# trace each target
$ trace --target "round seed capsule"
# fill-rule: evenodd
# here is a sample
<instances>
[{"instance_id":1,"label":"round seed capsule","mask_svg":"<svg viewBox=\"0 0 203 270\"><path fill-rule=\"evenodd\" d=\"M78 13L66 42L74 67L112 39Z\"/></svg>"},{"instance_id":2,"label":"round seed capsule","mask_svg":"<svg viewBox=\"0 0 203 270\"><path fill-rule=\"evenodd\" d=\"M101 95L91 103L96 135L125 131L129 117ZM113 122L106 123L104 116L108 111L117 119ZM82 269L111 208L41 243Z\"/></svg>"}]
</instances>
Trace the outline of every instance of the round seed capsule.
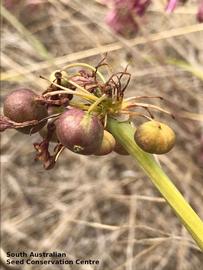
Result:
<instances>
[{"instance_id":1,"label":"round seed capsule","mask_svg":"<svg viewBox=\"0 0 203 270\"><path fill-rule=\"evenodd\" d=\"M116 141L116 146L115 144L114 152L116 152L118 154L123 155L127 155L125 156L129 155L129 154L125 148L119 143Z\"/></svg>"},{"instance_id":2,"label":"round seed capsule","mask_svg":"<svg viewBox=\"0 0 203 270\"><path fill-rule=\"evenodd\" d=\"M98 151L96 151L95 155L99 156L106 155L112 152L114 149L116 142L112 134L105 130L104 129L104 134L103 138L102 143Z\"/></svg>"},{"instance_id":3,"label":"round seed capsule","mask_svg":"<svg viewBox=\"0 0 203 270\"><path fill-rule=\"evenodd\" d=\"M59 140L62 144L70 150L76 153L81 154L87 155L94 154L100 147L102 142L104 130L103 131L103 126L98 118L98 117L92 115L79 109L70 109L62 114L56 121L56 133Z\"/></svg>"},{"instance_id":4,"label":"round seed capsule","mask_svg":"<svg viewBox=\"0 0 203 270\"><path fill-rule=\"evenodd\" d=\"M134 137L135 141L141 149L145 151L146 152L154 154L163 154L169 152L173 147L175 143L175 134L173 130L167 125L163 123L161 123L157 121L149 121L139 126L136 130Z\"/></svg>"},{"instance_id":5,"label":"round seed capsule","mask_svg":"<svg viewBox=\"0 0 203 270\"><path fill-rule=\"evenodd\" d=\"M46 107L35 100L38 96L37 94L30 89L26 88L21 88L16 90L15 90L8 94L5 99L4 102L4 115L11 119L12 120L18 123L22 123L28 121L36 120L40 120L48 116ZM34 133L38 131L45 125L47 121L44 121L34 126L19 128L18 131L28 134L31 133L29 132Z\"/></svg>"}]
</instances>

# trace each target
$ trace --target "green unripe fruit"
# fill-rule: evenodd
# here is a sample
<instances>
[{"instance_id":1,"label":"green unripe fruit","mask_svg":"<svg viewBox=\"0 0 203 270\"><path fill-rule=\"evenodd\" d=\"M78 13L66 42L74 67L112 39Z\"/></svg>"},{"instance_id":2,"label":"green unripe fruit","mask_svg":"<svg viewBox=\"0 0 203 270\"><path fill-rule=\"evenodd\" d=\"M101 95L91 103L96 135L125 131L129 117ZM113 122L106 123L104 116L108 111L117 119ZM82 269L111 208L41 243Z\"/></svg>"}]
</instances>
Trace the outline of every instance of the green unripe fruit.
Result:
<instances>
[{"instance_id":1,"label":"green unripe fruit","mask_svg":"<svg viewBox=\"0 0 203 270\"><path fill-rule=\"evenodd\" d=\"M95 155L99 156L106 155L112 152L114 149L116 143L115 139L112 134L105 130L104 129L104 133L102 143L99 149L95 154Z\"/></svg>"},{"instance_id":2,"label":"green unripe fruit","mask_svg":"<svg viewBox=\"0 0 203 270\"><path fill-rule=\"evenodd\" d=\"M149 121L139 126L136 130L134 137L136 142L140 148L146 152L154 154L163 154L168 152L173 148L175 141L175 134L173 130L168 126L166 124L155 121Z\"/></svg>"},{"instance_id":3,"label":"green unripe fruit","mask_svg":"<svg viewBox=\"0 0 203 270\"><path fill-rule=\"evenodd\" d=\"M79 109L70 109L62 114L56 121L56 133L59 140L61 144L62 144L70 150L76 153L80 154L89 155L93 154L100 148L102 141L104 132L103 127L99 119L95 116L87 112L85 112Z\"/></svg>"}]
</instances>

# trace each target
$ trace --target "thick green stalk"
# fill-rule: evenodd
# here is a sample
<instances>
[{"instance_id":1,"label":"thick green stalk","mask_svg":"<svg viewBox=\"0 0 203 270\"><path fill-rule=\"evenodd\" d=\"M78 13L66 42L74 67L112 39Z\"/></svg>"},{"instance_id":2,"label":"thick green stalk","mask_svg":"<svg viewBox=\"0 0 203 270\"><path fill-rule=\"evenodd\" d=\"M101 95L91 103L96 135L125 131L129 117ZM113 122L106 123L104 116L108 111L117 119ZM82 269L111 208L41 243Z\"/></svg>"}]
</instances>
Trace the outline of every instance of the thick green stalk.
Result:
<instances>
[{"instance_id":1,"label":"thick green stalk","mask_svg":"<svg viewBox=\"0 0 203 270\"><path fill-rule=\"evenodd\" d=\"M157 163L152 155L145 152L140 149L137 145L134 140L134 129L129 122L119 122L116 120L109 118L107 125L108 130L109 130L120 144L136 159L138 163L149 177L153 183L172 208L176 213L181 220L182 223L191 235L198 245L203 252L203 223L199 217L185 200L184 198L167 176L160 167Z\"/></svg>"}]
</instances>

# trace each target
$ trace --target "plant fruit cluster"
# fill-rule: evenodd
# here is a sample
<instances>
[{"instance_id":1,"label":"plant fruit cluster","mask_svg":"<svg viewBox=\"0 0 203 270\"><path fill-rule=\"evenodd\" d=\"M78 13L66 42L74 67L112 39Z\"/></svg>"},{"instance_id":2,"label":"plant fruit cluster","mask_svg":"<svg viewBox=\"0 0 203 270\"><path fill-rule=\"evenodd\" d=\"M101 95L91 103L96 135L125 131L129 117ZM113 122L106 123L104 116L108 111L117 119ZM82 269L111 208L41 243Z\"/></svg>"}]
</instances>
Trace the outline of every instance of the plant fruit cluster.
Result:
<instances>
[{"instance_id":1,"label":"plant fruit cluster","mask_svg":"<svg viewBox=\"0 0 203 270\"><path fill-rule=\"evenodd\" d=\"M114 137L107 129L106 123L109 117L115 118L119 115L121 115L124 102L124 92L129 82L130 76L126 71L113 74L107 82L101 82L97 77L97 67L93 73L85 70L81 70L75 74L70 75L65 71L58 70L51 74L50 79L50 85L41 95L32 90L27 88L19 88L9 93L4 100L3 107L4 115L0 117L0 131L13 128L25 134L30 134L39 133L43 141L34 143L34 147L36 151L36 159L41 161L46 169L51 169L55 164L59 156L64 149L68 149L76 154L101 156L106 155L114 151L119 154L124 155L129 155L125 149ZM134 137L137 144L143 151L154 154L162 154L171 150L174 145L175 139L175 135L172 129L167 125L151 119L136 128ZM55 143L54 153L50 154L49 143ZM121 80L125 74L127 77L127 83L123 88ZM132 103L124 109L131 108ZM129 109L129 118L131 115L131 110ZM74 102L74 95L76 95L76 99ZM80 100L84 97L84 101ZM78 95L80 99L77 99Z\"/></svg>"}]
</instances>

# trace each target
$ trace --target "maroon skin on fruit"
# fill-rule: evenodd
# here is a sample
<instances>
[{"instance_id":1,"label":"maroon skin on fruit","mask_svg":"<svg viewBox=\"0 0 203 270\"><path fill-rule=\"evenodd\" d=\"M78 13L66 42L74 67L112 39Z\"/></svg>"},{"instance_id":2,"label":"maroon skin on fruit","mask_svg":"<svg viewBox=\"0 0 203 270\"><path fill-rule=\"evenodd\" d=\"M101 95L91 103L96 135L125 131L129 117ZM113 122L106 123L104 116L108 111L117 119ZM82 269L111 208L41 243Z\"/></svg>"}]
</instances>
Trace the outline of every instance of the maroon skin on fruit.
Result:
<instances>
[{"instance_id":1,"label":"maroon skin on fruit","mask_svg":"<svg viewBox=\"0 0 203 270\"><path fill-rule=\"evenodd\" d=\"M15 90L8 94L5 99L4 102L4 115L11 119L11 120L16 122L18 123L22 123L28 121L36 120L40 120L48 116L46 107L43 105L35 101L35 98L39 96L31 90L26 88L22 88ZM19 131L27 134L32 133L34 133L40 130L46 123L46 121L43 121L43 122L37 125L18 129Z\"/></svg>"},{"instance_id":2,"label":"maroon skin on fruit","mask_svg":"<svg viewBox=\"0 0 203 270\"><path fill-rule=\"evenodd\" d=\"M104 132L103 127L98 117L92 115L79 109L71 109L62 114L58 119L56 125L56 133L59 140L61 144L62 144L70 150L76 153L80 154L89 155L93 154L100 148L102 141Z\"/></svg>"},{"instance_id":3,"label":"maroon skin on fruit","mask_svg":"<svg viewBox=\"0 0 203 270\"><path fill-rule=\"evenodd\" d=\"M116 142L115 149L114 147L114 152L118 153L116 154L125 155L129 155L129 154L125 149L120 143Z\"/></svg>"}]
</instances>

